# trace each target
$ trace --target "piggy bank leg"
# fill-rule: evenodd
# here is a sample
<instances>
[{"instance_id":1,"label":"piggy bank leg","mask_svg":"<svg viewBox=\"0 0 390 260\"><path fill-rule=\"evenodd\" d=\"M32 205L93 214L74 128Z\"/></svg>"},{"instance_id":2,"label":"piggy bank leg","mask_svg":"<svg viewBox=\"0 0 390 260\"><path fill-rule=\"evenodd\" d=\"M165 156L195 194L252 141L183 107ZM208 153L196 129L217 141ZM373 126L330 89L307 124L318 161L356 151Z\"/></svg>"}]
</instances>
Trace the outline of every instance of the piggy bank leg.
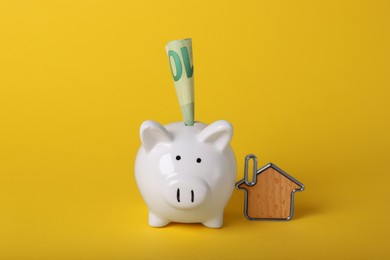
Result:
<instances>
[{"instance_id":1,"label":"piggy bank leg","mask_svg":"<svg viewBox=\"0 0 390 260\"><path fill-rule=\"evenodd\" d=\"M214 217L206 221L202 222L203 225L210 228L221 228L223 224L223 212L221 212L221 213Z\"/></svg>"},{"instance_id":2,"label":"piggy bank leg","mask_svg":"<svg viewBox=\"0 0 390 260\"><path fill-rule=\"evenodd\" d=\"M168 225L170 221L166 219L162 218L154 213L155 212L149 211L148 222L150 226L157 227L162 227Z\"/></svg>"}]
</instances>

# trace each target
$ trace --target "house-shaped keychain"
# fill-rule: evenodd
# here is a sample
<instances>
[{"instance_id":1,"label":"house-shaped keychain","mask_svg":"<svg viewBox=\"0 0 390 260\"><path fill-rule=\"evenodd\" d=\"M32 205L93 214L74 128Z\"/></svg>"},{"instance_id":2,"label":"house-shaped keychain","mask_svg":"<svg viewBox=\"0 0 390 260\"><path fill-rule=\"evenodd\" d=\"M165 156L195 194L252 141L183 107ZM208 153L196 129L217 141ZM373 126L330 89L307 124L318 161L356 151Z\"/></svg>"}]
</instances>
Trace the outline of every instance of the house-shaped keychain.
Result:
<instances>
[{"instance_id":1,"label":"house-shaped keychain","mask_svg":"<svg viewBox=\"0 0 390 260\"><path fill-rule=\"evenodd\" d=\"M245 195L244 214L247 219L252 220L289 220L293 217L294 209L294 194L295 192L304 190L304 185L282 170L275 165L270 163L257 170L257 157L251 154L246 156L245 161L244 179L243 179L236 183L236 188L241 189L245 191ZM253 160L253 178L251 182L249 181L248 172L248 164L251 159Z\"/></svg>"}]
</instances>

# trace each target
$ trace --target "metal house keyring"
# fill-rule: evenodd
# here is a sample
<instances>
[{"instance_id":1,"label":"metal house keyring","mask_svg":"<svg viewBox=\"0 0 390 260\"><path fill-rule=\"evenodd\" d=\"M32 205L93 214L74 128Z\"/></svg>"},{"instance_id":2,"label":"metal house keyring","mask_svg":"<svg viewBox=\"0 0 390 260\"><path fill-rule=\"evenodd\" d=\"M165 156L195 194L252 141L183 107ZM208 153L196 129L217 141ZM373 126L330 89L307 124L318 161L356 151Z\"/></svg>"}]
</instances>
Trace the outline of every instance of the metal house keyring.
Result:
<instances>
[{"instance_id":1,"label":"metal house keyring","mask_svg":"<svg viewBox=\"0 0 390 260\"><path fill-rule=\"evenodd\" d=\"M245 191L244 206L244 215L249 220L289 220L293 217L294 211L294 193L300 191L304 191L304 185L275 165L270 163L257 170L257 159L255 155L251 154L246 156L245 160L244 179L243 179L236 183L236 188L241 189ZM253 176L252 181L249 181L248 172L248 164L250 159L253 159Z\"/></svg>"}]
</instances>

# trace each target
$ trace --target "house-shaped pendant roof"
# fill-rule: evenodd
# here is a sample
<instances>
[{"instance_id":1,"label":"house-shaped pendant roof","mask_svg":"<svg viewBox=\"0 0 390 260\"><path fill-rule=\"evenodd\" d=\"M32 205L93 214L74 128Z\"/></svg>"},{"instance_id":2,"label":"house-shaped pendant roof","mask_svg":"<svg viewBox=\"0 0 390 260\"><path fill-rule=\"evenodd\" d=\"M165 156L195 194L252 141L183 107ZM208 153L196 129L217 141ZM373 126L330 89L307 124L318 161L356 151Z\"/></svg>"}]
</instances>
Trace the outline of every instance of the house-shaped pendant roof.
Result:
<instances>
[{"instance_id":1,"label":"house-shaped pendant roof","mask_svg":"<svg viewBox=\"0 0 390 260\"><path fill-rule=\"evenodd\" d=\"M257 161L255 155L248 155L246 159L245 170L245 178L236 183L236 188L241 189L245 191L245 197L244 214L247 219L252 220L289 220L293 217L294 209L294 194L295 192L304 190L304 185L272 163L271 162L255 172L257 173L253 176L254 180L250 183L247 179L247 164L249 159L254 159L254 168L256 168Z\"/></svg>"}]
</instances>

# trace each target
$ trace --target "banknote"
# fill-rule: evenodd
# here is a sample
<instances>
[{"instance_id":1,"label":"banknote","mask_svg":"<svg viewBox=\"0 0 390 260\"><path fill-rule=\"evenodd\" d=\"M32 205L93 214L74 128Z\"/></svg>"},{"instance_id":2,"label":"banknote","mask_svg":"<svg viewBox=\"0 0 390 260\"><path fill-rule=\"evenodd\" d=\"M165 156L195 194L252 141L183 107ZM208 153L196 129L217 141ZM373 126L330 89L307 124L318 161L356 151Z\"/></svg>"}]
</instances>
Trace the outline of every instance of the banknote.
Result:
<instances>
[{"instance_id":1,"label":"banknote","mask_svg":"<svg viewBox=\"0 0 390 260\"><path fill-rule=\"evenodd\" d=\"M169 62L170 67L175 86L176 92L184 119L185 124L190 126L194 124L194 72L192 52L192 39L188 38L187 39L170 41L166 46L166 51L168 56Z\"/></svg>"}]
</instances>

